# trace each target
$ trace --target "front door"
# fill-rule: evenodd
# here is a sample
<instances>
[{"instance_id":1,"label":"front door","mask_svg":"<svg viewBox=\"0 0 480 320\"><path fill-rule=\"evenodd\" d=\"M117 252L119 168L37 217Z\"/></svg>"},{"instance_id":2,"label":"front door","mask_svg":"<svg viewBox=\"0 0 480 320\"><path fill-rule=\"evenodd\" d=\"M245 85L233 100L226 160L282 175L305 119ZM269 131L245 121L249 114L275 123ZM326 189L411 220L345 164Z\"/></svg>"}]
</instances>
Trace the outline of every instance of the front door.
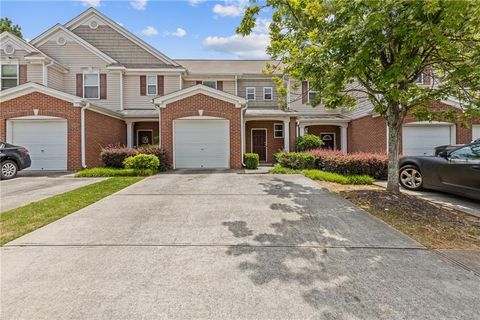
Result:
<instances>
[{"instance_id":1,"label":"front door","mask_svg":"<svg viewBox=\"0 0 480 320\"><path fill-rule=\"evenodd\" d=\"M323 146L322 147L323 149L334 150L335 148L335 143L334 134L330 133L323 133L325 134L321 134L320 137L323 142Z\"/></svg>"},{"instance_id":2,"label":"front door","mask_svg":"<svg viewBox=\"0 0 480 320\"><path fill-rule=\"evenodd\" d=\"M137 133L137 144L138 146L145 145L152 145L153 143L153 133L152 131L142 130L138 130Z\"/></svg>"},{"instance_id":3,"label":"front door","mask_svg":"<svg viewBox=\"0 0 480 320\"><path fill-rule=\"evenodd\" d=\"M259 156L259 161L264 162L268 161L267 160L266 139L266 130L262 129L253 129L252 132L252 151L253 153L257 153Z\"/></svg>"}]
</instances>

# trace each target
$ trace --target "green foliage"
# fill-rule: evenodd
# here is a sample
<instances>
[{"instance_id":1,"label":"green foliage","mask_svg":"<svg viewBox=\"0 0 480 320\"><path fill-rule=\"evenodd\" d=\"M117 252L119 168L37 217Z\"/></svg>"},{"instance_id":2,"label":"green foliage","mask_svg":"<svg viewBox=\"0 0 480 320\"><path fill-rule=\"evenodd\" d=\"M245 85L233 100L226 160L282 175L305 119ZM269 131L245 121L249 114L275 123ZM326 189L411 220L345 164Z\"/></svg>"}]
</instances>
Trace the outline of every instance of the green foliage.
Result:
<instances>
[{"instance_id":1,"label":"green foliage","mask_svg":"<svg viewBox=\"0 0 480 320\"><path fill-rule=\"evenodd\" d=\"M284 167L295 169L311 169L315 168L315 158L312 154L303 152L281 152L275 154L275 159L278 164Z\"/></svg>"},{"instance_id":2,"label":"green foliage","mask_svg":"<svg viewBox=\"0 0 480 320\"><path fill-rule=\"evenodd\" d=\"M259 160L259 155L255 153L247 153L244 155L245 163L247 169L256 169L258 168Z\"/></svg>"},{"instance_id":3,"label":"green foliage","mask_svg":"<svg viewBox=\"0 0 480 320\"><path fill-rule=\"evenodd\" d=\"M18 25L13 25L11 20L8 18L0 18L0 33L6 31L7 31L21 38L23 38L22 32L21 31L21 27Z\"/></svg>"},{"instance_id":4,"label":"green foliage","mask_svg":"<svg viewBox=\"0 0 480 320\"><path fill-rule=\"evenodd\" d=\"M303 170L302 173L307 177L313 180L318 180L337 183L342 184L359 184L363 185L366 184L368 185L373 183L374 179L367 175L345 175L315 169L311 170Z\"/></svg>"},{"instance_id":5,"label":"green foliage","mask_svg":"<svg viewBox=\"0 0 480 320\"><path fill-rule=\"evenodd\" d=\"M135 169L124 169L114 168L100 167L98 168L92 168L86 169L79 171L74 175L77 177L116 177L139 176L149 176L154 174L154 171L150 169L145 169L141 170Z\"/></svg>"},{"instance_id":6,"label":"green foliage","mask_svg":"<svg viewBox=\"0 0 480 320\"><path fill-rule=\"evenodd\" d=\"M269 173L276 174L300 174L301 172L301 170L288 168L282 166L277 164L277 165L273 166L275 167L269 171Z\"/></svg>"},{"instance_id":7,"label":"green foliage","mask_svg":"<svg viewBox=\"0 0 480 320\"><path fill-rule=\"evenodd\" d=\"M158 157L152 154L151 155L143 154L138 154L138 155L126 158L124 162L124 165L126 169L146 170L151 170L155 171L159 168L160 164Z\"/></svg>"},{"instance_id":8,"label":"green foliage","mask_svg":"<svg viewBox=\"0 0 480 320\"><path fill-rule=\"evenodd\" d=\"M320 148L323 144L323 141L317 136L313 134L306 134L303 136L301 136L297 138L297 150L300 151L304 151L316 149Z\"/></svg>"}]
</instances>

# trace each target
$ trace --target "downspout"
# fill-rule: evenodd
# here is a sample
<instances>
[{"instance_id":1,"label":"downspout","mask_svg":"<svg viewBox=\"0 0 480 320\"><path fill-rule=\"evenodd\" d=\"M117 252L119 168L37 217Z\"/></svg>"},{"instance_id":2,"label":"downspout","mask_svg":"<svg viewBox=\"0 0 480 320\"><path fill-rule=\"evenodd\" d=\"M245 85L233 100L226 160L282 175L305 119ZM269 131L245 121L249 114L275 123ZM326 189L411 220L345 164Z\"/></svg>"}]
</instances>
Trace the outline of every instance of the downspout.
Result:
<instances>
[{"instance_id":1,"label":"downspout","mask_svg":"<svg viewBox=\"0 0 480 320\"><path fill-rule=\"evenodd\" d=\"M47 64L43 64L42 73L42 83L44 86L48 86L48 67L52 66L54 63L52 60L51 62Z\"/></svg>"},{"instance_id":2,"label":"downspout","mask_svg":"<svg viewBox=\"0 0 480 320\"><path fill-rule=\"evenodd\" d=\"M90 103L86 103L85 105L81 107L81 162L82 168L86 168L87 167L86 162L86 145L85 147L86 142L85 117L85 111L90 105Z\"/></svg>"},{"instance_id":3,"label":"downspout","mask_svg":"<svg viewBox=\"0 0 480 320\"><path fill-rule=\"evenodd\" d=\"M160 107L155 104L153 98L151 102L152 102L154 107L158 112L158 118L159 126L158 124L159 135L158 139L159 139L158 145L160 148L162 147L161 142L162 140L161 135L162 137L161 124L161 116Z\"/></svg>"},{"instance_id":4,"label":"downspout","mask_svg":"<svg viewBox=\"0 0 480 320\"><path fill-rule=\"evenodd\" d=\"M246 166L244 160L245 148L244 150L245 142L245 131L244 116L244 112L247 108L247 104L245 107L241 108L241 163L244 168Z\"/></svg>"}]
</instances>

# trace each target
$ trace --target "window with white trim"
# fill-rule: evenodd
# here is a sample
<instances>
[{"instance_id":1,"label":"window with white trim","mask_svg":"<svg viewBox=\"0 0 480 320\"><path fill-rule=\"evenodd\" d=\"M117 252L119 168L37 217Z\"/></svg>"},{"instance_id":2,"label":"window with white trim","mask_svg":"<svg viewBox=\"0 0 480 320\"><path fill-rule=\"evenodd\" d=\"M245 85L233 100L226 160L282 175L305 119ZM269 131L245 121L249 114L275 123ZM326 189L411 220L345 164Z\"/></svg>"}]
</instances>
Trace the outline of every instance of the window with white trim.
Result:
<instances>
[{"instance_id":1,"label":"window with white trim","mask_svg":"<svg viewBox=\"0 0 480 320\"><path fill-rule=\"evenodd\" d=\"M100 95L100 86L99 73L97 72L93 72L91 73L84 73L83 76L83 90L84 98L93 99L99 99Z\"/></svg>"},{"instance_id":2,"label":"window with white trim","mask_svg":"<svg viewBox=\"0 0 480 320\"><path fill-rule=\"evenodd\" d=\"M274 126L274 138L283 138L284 136L284 124L282 123L275 123Z\"/></svg>"},{"instance_id":3,"label":"window with white trim","mask_svg":"<svg viewBox=\"0 0 480 320\"><path fill-rule=\"evenodd\" d=\"M423 73L421 73L418 78L415 79L414 83L421 84L423 84L424 80Z\"/></svg>"},{"instance_id":4,"label":"window with white trim","mask_svg":"<svg viewBox=\"0 0 480 320\"><path fill-rule=\"evenodd\" d=\"M4 64L2 65L1 66L1 90L9 89L18 85L19 77L18 79L19 68L18 64Z\"/></svg>"},{"instance_id":5,"label":"window with white trim","mask_svg":"<svg viewBox=\"0 0 480 320\"><path fill-rule=\"evenodd\" d=\"M318 91L310 90L310 82L308 82L308 101L309 103L315 99L318 93Z\"/></svg>"},{"instance_id":6,"label":"window with white trim","mask_svg":"<svg viewBox=\"0 0 480 320\"><path fill-rule=\"evenodd\" d=\"M264 86L263 91L264 100L270 101L273 100L273 88L271 87L265 87Z\"/></svg>"},{"instance_id":7,"label":"window with white trim","mask_svg":"<svg viewBox=\"0 0 480 320\"><path fill-rule=\"evenodd\" d=\"M147 95L157 95L157 76L153 75L154 76L147 76Z\"/></svg>"},{"instance_id":8,"label":"window with white trim","mask_svg":"<svg viewBox=\"0 0 480 320\"><path fill-rule=\"evenodd\" d=\"M249 100L255 100L255 87L247 87L246 90L246 99Z\"/></svg>"},{"instance_id":9,"label":"window with white trim","mask_svg":"<svg viewBox=\"0 0 480 320\"><path fill-rule=\"evenodd\" d=\"M216 89L217 89L217 81L213 81L210 80L206 81L202 81L202 84L209 87Z\"/></svg>"}]
</instances>

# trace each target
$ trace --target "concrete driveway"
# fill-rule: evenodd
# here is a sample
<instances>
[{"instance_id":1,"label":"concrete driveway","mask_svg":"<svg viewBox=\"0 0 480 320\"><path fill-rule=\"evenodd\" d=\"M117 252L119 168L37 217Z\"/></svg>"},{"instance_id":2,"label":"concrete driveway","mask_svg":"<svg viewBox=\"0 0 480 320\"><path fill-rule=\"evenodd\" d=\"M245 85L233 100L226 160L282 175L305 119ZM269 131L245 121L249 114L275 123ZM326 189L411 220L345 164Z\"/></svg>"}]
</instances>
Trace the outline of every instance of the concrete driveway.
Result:
<instances>
[{"instance_id":1,"label":"concrete driveway","mask_svg":"<svg viewBox=\"0 0 480 320\"><path fill-rule=\"evenodd\" d=\"M397 319L473 319L478 316L480 277L435 253L425 250L417 243L346 201L319 188L317 184L299 175L242 175L234 173L216 174L167 174L149 178L58 221L14 241L2 248L1 293L2 319L159 319Z\"/></svg>"},{"instance_id":2,"label":"concrete driveway","mask_svg":"<svg viewBox=\"0 0 480 320\"><path fill-rule=\"evenodd\" d=\"M103 178L74 178L73 175L68 175L64 173L26 172L21 171L19 176L13 179L0 181L0 212L6 211L32 202L37 201L84 186L96 182L103 180Z\"/></svg>"}]
</instances>

